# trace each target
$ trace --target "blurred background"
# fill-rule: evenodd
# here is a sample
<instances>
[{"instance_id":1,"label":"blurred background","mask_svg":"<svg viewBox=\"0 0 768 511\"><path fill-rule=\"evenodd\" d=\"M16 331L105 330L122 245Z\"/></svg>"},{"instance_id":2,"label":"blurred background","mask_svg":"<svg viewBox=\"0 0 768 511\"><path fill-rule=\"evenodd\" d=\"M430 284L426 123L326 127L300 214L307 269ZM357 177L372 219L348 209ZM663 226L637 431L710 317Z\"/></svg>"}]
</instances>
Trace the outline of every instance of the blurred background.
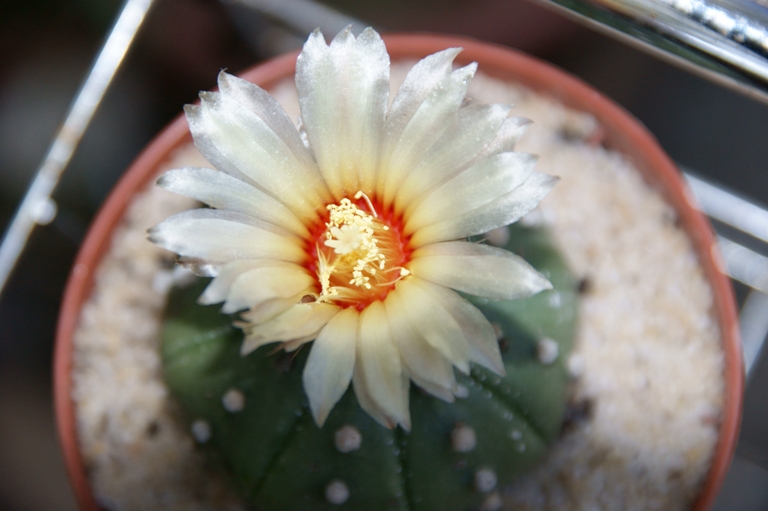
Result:
<instances>
[{"instance_id":1,"label":"blurred background","mask_svg":"<svg viewBox=\"0 0 768 511\"><path fill-rule=\"evenodd\" d=\"M236 73L275 54L298 47L307 36L245 6L216 0L157 0L85 135L54 196L59 211L51 224L36 228L0 299L0 509L9 511L76 510L56 440L51 399L51 367L54 332L65 280L89 224L109 190L142 148L167 123L180 113L183 105L196 99L198 91L212 89L220 68ZM524 0L331 0L324 3L384 31L428 31L459 34L521 49L571 72L615 100L645 124L675 161L712 181L754 201L768 204L768 107L689 74ZM69 106L123 3L119 0L32 0L2 3L0 7L0 227L5 230ZM768 360L758 360L749 383L738 455L716 509L768 510ZM748 289L737 283L738 298L743 301Z\"/></svg>"}]
</instances>

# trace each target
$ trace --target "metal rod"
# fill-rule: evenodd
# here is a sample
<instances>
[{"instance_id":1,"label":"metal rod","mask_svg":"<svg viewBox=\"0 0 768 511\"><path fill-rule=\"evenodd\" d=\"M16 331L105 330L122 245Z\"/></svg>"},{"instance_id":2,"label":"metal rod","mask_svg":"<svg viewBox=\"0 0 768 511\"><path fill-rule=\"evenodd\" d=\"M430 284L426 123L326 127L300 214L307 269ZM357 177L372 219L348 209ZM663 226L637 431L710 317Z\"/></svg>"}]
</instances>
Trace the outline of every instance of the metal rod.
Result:
<instances>
[{"instance_id":1,"label":"metal rod","mask_svg":"<svg viewBox=\"0 0 768 511\"><path fill-rule=\"evenodd\" d=\"M750 249L732 241L722 236L717 236L718 243L727 267L727 271L730 277L743 283L754 289L768 294L768 258Z\"/></svg>"},{"instance_id":2,"label":"metal rod","mask_svg":"<svg viewBox=\"0 0 768 511\"><path fill-rule=\"evenodd\" d=\"M755 4L754 10L737 8L735 1L717 0L532 0L543 6L682 68L762 102L768 104L768 32L766 25L768 18L768 8Z\"/></svg>"},{"instance_id":3,"label":"metal rod","mask_svg":"<svg viewBox=\"0 0 768 511\"><path fill-rule=\"evenodd\" d=\"M720 186L712 184L692 174L686 170L685 175L686 179L702 209L707 215L715 219L750 235L768 244L768 209L761 206L724 189Z\"/></svg>"},{"instance_id":4,"label":"metal rod","mask_svg":"<svg viewBox=\"0 0 768 511\"><path fill-rule=\"evenodd\" d=\"M768 294L753 289L747 297L741 309L740 316L740 323L744 362L748 379L752 375L752 371L755 366L755 362L759 360L768 334Z\"/></svg>"},{"instance_id":5,"label":"metal rod","mask_svg":"<svg viewBox=\"0 0 768 511\"><path fill-rule=\"evenodd\" d=\"M56 206L51 196L93 116L135 36L153 0L127 0L79 92L76 96L64 121L57 133L3 239L0 249L0 294L3 289L34 227L51 222L56 215Z\"/></svg>"}]
</instances>

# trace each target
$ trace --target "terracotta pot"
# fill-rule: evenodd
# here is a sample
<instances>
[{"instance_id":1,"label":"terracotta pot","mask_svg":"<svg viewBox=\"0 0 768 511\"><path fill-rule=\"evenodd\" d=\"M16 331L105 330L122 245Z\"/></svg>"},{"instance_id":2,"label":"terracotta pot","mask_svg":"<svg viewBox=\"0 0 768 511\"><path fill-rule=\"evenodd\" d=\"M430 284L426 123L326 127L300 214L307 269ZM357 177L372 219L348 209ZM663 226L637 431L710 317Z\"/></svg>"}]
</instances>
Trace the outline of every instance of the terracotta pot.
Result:
<instances>
[{"instance_id":1,"label":"terracotta pot","mask_svg":"<svg viewBox=\"0 0 768 511\"><path fill-rule=\"evenodd\" d=\"M725 402L720 434L709 473L693 509L699 511L710 509L723 482L734 452L741 418L744 376L734 297L730 282L723 272L712 229L705 217L696 209L677 169L655 140L638 121L601 94L580 81L549 65L512 50L468 39L429 35L391 35L384 38L392 60L417 59L446 48L460 46L465 49L456 60L460 63L478 62L482 72L497 78L517 81L533 89L553 96L572 108L592 113L602 126L605 146L619 151L634 163L649 184L660 191L679 216L681 226L691 239L714 294L715 315L721 331L725 366ZM70 370L72 359L72 340L81 309L91 290L95 271L109 247L112 233L134 195L146 186L156 174L158 167L177 148L191 141L185 118L179 117L154 140L129 169L109 196L91 227L77 258L65 292L57 333L54 368L55 404L59 434L70 479L82 510L94 511L99 509L91 491L78 447ZM266 62L241 75L267 89L282 79L294 75L297 52Z\"/></svg>"}]
</instances>

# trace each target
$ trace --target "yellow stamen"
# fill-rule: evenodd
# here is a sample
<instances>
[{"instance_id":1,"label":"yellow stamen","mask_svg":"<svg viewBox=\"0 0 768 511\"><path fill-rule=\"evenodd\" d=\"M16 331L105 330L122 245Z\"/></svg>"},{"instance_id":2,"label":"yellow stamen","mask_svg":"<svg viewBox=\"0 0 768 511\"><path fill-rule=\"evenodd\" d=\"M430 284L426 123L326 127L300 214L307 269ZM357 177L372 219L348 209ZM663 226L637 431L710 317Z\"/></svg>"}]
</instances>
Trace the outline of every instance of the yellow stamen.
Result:
<instances>
[{"instance_id":1,"label":"yellow stamen","mask_svg":"<svg viewBox=\"0 0 768 511\"><path fill-rule=\"evenodd\" d=\"M359 190L354 196L355 200L364 199L372 214L360 208L348 198L341 199L338 204L328 204L329 218L325 225L326 229L322 236L323 242L316 247L317 256L317 272L321 290L317 300L322 301L357 303L369 302L376 296L380 296L386 286L390 286L405 275L406 269L400 267L402 254L399 244L389 227L378 218L372 202L366 194ZM398 271L398 277L393 280L391 276L391 271Z\"/></svg>"}]
</instances>

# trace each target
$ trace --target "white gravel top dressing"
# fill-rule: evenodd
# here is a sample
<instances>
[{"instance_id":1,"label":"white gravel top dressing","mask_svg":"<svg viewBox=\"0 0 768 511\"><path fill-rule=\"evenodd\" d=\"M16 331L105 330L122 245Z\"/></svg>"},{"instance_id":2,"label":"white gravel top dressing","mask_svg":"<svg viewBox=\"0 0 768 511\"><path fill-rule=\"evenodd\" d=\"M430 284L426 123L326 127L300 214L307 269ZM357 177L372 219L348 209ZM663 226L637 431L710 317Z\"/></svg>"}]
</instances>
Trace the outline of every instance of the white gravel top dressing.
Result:
<instances>
[{"instance_id":1,"label":"white gravel top dressing","mask_svg":"<svg viewBox=\"0 0 768 511\"><path fill-rule=\"evenodd\" d=\"M576 275L584 282L576 350L567 363L574 378L571 421L538 470L507 488L490 484L492 471L478 476L483 491L491 491L483 508L535 510L689 510L706 474L717 437L723 397L723 365L718 328L711 314L712 296L688 239L676 226L674 213L621 156L584 142L598 128L592 118L517 87L478 74L470 89L470 96L485 102L515 102L513 113L535 120L517 149L541 155L537 170L562 177L560 184L524 222L548 224ZM111 510L175 509L247 509L195 449L195 441L207 442L211 429L201 422L186 430L162 380L158 346L160 321L166 293L175 278L169 255L146 240L145 230L174 212L190 207L190 200L153 187L135 200L114 237L112 249L98 269L92 296L84 308L75 340L73 382L81 447L98 501ZM288 81L275 88L275 93L294 119L298 113L293 85ZM180 151L163 169L189 165L207 166L192 147ZM326 491L328 500L345 501L343 481ZM559 354L548 346L540 347L541 363L549 363ZM225 402L235 414L242 403L235 388ZM393 81L403 77L408 65L394 65Z\"/></svg>"}]
</instances>

